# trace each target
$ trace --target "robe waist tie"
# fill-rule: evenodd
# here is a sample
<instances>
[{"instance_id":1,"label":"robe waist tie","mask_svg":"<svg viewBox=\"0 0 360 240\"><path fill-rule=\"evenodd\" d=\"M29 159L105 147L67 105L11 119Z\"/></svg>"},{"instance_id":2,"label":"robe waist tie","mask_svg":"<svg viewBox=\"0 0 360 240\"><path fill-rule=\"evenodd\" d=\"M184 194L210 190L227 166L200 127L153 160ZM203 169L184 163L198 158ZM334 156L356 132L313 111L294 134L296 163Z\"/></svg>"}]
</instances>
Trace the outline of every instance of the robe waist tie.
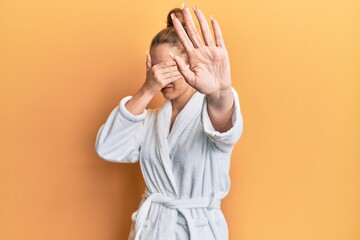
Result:
<instances>
[{"instance_id":1,"label":"robe waist tie","mask_svg":"<svg viewBox=\"0 0 360 240\"><path fill-rule=\"evenodd\" d=\"M143 226L150 210L151 203L159 203L168 208L175 209L181 213L184 217L190 233L190 240L192 235L193 230L192 218L182 211L181 209L196 208L207 208L209 209L220 208L221 201L218 199L213 200L209 197L205 198L180 199L174 199L166 196L161 193L150 193L147 188L142 196L147 198L145 200L137 211L132 214L132 219L135 223L135 240L139 240L140 234L143 228ZM214 227L215 225L211 224L213 233L217 236L217 232ZM212 222L212 221L207 214L208 219Z\"/></svg>"}]
</instances>

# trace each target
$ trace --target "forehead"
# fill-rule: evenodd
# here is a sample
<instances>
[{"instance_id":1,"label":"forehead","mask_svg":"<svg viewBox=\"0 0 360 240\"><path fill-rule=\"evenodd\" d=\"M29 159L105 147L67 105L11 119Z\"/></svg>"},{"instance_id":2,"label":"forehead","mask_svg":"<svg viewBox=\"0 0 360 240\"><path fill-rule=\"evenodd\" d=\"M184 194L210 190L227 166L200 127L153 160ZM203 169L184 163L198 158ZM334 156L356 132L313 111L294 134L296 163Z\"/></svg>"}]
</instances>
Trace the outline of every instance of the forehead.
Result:
<instances>
[{"instance_id":1,"label":"forehead","mask_svg":"<svg viewBox=\"0 0 360 240\"><path fill-rule=\"evenodd\" d=\"M160 44L152 47L150 51L152 65L158 64L159 63L168 61L172 60L172 59L169 54L169 52L173 52L175 54L179 54L179 50L177 46L172 46L168 44Z\"/></svg>"}]
</instances>

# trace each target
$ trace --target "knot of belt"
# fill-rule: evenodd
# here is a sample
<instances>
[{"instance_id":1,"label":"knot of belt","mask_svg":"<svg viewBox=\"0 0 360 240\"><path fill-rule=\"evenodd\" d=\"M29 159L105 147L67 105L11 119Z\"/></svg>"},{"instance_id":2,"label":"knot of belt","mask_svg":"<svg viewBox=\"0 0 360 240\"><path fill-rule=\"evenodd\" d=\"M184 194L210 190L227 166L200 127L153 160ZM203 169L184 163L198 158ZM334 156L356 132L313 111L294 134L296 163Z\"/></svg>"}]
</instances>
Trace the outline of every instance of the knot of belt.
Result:
<instances>
[{"instance_id":1,"label":"knot of belt","mask_svg":"<svg viewBox=\"0 0 360 240\"><path fill-rule=\"evenodd\" d=\"M144 224L150 210L151 203L157 203L161 204L165 207L178 210L184 217L186 220L186 222L191 236L191 227L189 223L191 221L190 217L186 214L180 209L197 208L207 208L209 209L220 208L220 200L216 199L212 201L210 197L204 198L180 199L174 199L166 196L160 193L150 193L147 188L142 196L147 198L143 202L138 210L132 214L132 219L135 223L135 240L138 240Z\"/></svg>"}]
</instances>

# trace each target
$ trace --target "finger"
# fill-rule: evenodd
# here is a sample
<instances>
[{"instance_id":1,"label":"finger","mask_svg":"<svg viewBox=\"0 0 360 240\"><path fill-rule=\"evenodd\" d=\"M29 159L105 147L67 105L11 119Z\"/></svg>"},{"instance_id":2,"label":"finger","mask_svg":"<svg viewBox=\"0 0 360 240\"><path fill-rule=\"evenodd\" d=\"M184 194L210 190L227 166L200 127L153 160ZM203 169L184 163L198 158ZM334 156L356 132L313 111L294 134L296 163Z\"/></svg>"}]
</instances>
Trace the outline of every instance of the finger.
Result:
<instances>
[{"instance_id":1,"label":"finger","mask_svg":"<svg viewBox=\"0 0 360 240\"><path fill-rule=\"evenodd\" d=\"M210 28L206 19L204 15L201 10L195 7L194 6L194 11L197 18L200 24L201 29L204 40L206 45L209 46L214 46L213 38L211 33Z\"/></svg>"},{"instance_id":2,"label":"finger","mask_svg":"<svg viewBox=\"0 0 360 240\"><path fill-rule=\"evenodd\" d=\"M147 50L146 52L146 64L147 70L151 69L152 65L151 64L151 57L149 53L148 52Z\"/></svg>"},{"instance_id":3,"label":"finger","mask_svg":"<svg viewBox=\"0 0 360 240\"><path fill-rule=\"evenodd\" d=\"M181 23L177 18L173 12L171 15L173 22L174 27L180 40L180 41L184 47L186 53L190 53L193 49L194 51L194 47L187 34L184 28Z\"/></svg>"},{"instance_id":4,"label":"finger","mask_svg":"<svg viewBox=\"0 0 360 240\"><path fill-rule=\"evenodd\" d=\"M187 82L192 86L194 86L196 77L194 73L190 70L189 65L186 64L184 60L180 57L171 53L171 55L174 60L175 61L180 72L184 77Z\"/></svg>"},{"instance_id":5,"label":"finger","mask_svg":"<svg viewBox=\"0 0 360 240\"><path fill-rule=\"evenodd\" d=\"M168 84L181 79L182 78L184 77L180 74L179 76L175 76L168 78L164 80L164 86L166 86Z\"/></svg>"},{"instance_id":6,"label":"finger","mask_svg":"<svg viewBox=\"0 0 360 240\"><path fill-rule=\"evenodd\" d=\"M162 75L163 79L166 79L174 77L179 77L183 75L177 70L176 72L172 72L168 73Z\"/></svg>"},{"instance_id":7,"label":"finger","mask_svg":"<svg viewBox=\"0 0 360 240\"><path fill-rule=\"evenodd\" d=\"M154 72L153 73L154 79L158 79L158 81L163 81L161 80L166 79L175 76L182 76L177 67L178 66L173 66L175 67L172 67L171 71L161 69Z\"/></svg>"},{"instance_id":8,"label":"finger","mask_svg":"<svg viewBox=\"0 0 360 240\"><path fill-rule=\"evenodd\" d=\"M190 11L188 7L184 4L183 5L183 12L184 20L186 27L188 35L190 38L195 48L202 46L203 44L202 40L196 28Z\"/></svg>"},{"instance_id":9,"label":"finger","mask_svg":"<svg viewBox=\"0 0 360 240\"><path fill-rule=\"evenodd\" d=\"M168 67L160 69L154 69L158 72L156 73L163 74L174 72L179 72L178 68L177 67L176 63L174 60L175 66Z\"/></svg>"},{"instance_id":10,"label":"finger","mask_svg":"<svg viewBox=\"0 0 360 240\"><path fill-rule=\"evenodd\" d=\"M216 19L211 16L211 21L214 33L214 37L216 42L216 45L220 47L224 47L225 49L225 44L223 40L222 33L219 25Z\"/></svg>"},{"instance_id":11,"label":"finger","mask_svg":"<svg viewBox=\"0 0 360 240\"><path fill-rule=\"evenodd\" d=\"M161 69L173 66L176 66L176 64L174 60L170 60L170 61L163 62L156 64L151 67L154 69Z\"/></svg>"}]
</instances>

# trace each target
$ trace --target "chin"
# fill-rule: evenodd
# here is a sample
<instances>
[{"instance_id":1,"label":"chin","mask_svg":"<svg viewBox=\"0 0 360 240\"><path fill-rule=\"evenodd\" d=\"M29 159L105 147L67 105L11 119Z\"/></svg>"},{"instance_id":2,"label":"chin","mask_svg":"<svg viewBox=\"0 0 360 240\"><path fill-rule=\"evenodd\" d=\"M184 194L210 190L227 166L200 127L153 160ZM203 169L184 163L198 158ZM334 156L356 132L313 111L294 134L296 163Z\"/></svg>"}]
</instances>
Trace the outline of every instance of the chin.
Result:
<instances>
[{"instance_id":1,"label":"chin","mask_svg":"<svg viewBox=\"0 0 360 240\"><path fill-rule=\"evenodd\" d=\"M178 97L179 93L172 88L169 89L161 91L162 94L165 99L172 100Z\"/></svg>"},{"instance_id":2,"label":"chin","mask_svg":"<svg viewBox=\"0 0 360 240\"><path fill-rule=\"evenodd\" d=\"M162 93L163 97L168 100L172 100L176 98L177 97L173 94L167 93Z\"/></svg>"}]
</instances>

